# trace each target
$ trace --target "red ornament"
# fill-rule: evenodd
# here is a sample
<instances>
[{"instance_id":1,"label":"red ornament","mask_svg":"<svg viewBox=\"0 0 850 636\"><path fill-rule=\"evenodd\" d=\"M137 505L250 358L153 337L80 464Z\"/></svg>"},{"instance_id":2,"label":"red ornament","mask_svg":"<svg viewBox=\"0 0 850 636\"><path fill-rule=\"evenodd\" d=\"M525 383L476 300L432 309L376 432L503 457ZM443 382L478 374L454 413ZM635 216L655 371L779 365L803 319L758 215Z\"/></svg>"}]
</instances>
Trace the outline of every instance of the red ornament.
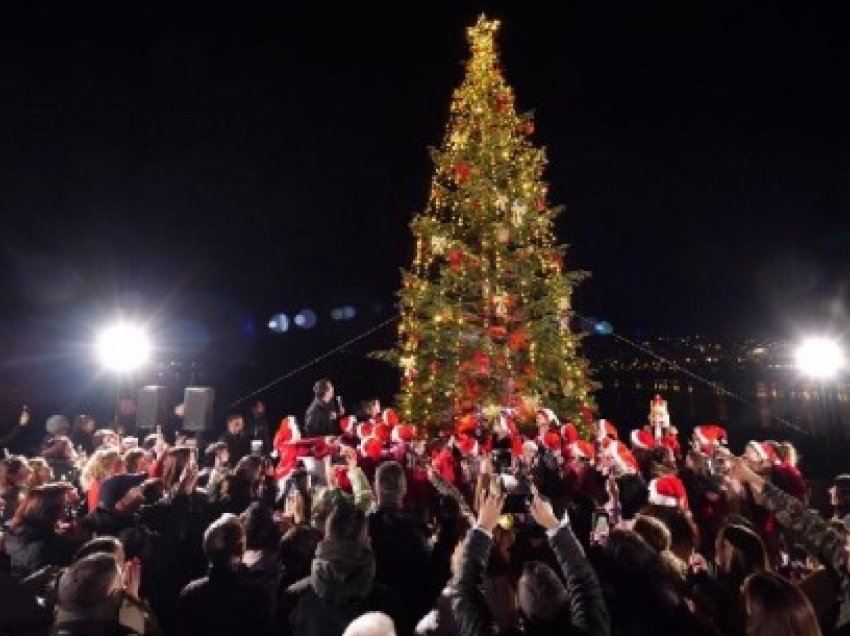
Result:
<instances>
[{"instance_id":1,"label":"red ornament","mask_svg":"<svg viewBox=\"0 0 850 636\"><path fill-rule=\"evenodd\" d=\"M504 339L507 335L507 330L504 326L498 325L493 325L489 327L489 333L491 338L495 340L500 340Z\"/></svg>"},{"instance_id":2,"label":"red ornament","mask_svg":"<svg viewBox=\"0 0 850 636\"><path fill-rule=\"evenodd\" d=\"M523 130L526 135L529 135L533 134L534 130L534 122L531 120L527 120L524 125Z\"/></svg>"},{"instance_id":3,"label":"red ornament","mask_svg":"<svg viewBox=\"0 0 850 636\"><path fill-rule=\"evenodd\" d=\"M461 163L455 167L457 182L462 185L468 181L470 176L470 168L466 163Z\"/></svg>"},{"instance_id":4,"label":"red ornament","mask_svg":"<svg viewBox=\"0 0 850 636\"><path fill-rule=\"evenodd\" d=\"M552 257L551 261L553 268L557 269L561 269L564 263L563 260L563 256L561 253L557 253Z\"/></svg>"},{"instance_id":5,"label":"red ornament","mask_svg":"<svg viewBox=\"0 0 850 636\"><path fill-rule=\"evenodd\" d=\"M544 199L540 198L536 200L535 205L537 210L540 211L544 211L546 208L546 203Z\"/></svg>"},{"instance_id":6,"label":"red ornament","mask_svg":"<svg viewBox=\"0 0 850 636\"><path fill-rule=\"evenodd\" d=\"M464 255L462 250L456 248L451 250L448 254L448 260L450 265L452 269L457 270L462 266L464 259Z\"/></svg>"},{"instance_id":7,"label":"red ornament","mask_svg":"<svg viewBox=\"0 0 850 636\"><path fill-rule=\"evenodd\" d=\"M528 335L523 327L521 327L509 335L509 347L511 351L516 352L525 347L528 337Z\"/></svg>"},{"instance_id":8,"label":"red ornament","mask_svg":"<svg viewBox=\"0 0 850 636\"><path fill-rule=\"evenodd\" d=\"M490 356L480 351L474 353L472 358L473 366L479 375L489 375L491 361Z\"/></svg>"}]
</instances>

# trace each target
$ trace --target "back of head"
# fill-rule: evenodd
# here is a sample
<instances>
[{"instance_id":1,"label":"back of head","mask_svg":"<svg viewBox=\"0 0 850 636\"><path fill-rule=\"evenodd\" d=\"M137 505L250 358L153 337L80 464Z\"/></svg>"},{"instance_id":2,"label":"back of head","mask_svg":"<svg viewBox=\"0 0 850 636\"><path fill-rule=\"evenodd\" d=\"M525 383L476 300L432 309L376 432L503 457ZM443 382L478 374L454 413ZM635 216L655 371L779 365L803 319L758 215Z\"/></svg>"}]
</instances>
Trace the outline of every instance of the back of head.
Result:
<instances>
[{"instance_id":1,"label":"back of head","mask_svg":"<svg viewBox=\"0 0 850 636\"><path fill-rule=\"evenodd\" d=\"M538 561L531 561L524 564L523 572L518 584L517 593L520 608L533 632L535 627L542 627L553 624L558 617L568 604L568 595L561 581L552 569L547 565Z\"/></svg>"},{"instance_id":2,"label":"back of head","mask_svg":"<svg viewBox=\"0 0 850 636\"><path fill-rule=\"evenodd\" d=\"M328 390L331 386L331 382L327 379L320 379L314 383L313 390L314 396L317 398L322 398L326 394Z\"/></svg>"},{"instance_id":3,"label":"back of head","mask_svg":"<svg viewBox=\"0 0 850 636\"><path fill-rule=\"evenodd\" d=\"M274 521L271 509L266 505L260 502L253 502L241 515L244 524L246 539L246 547L250 550L260 550L268 548L273 548L277 545L279 538L278 527Z\"/></svg>"},{"instance_id":4,"label":"back of head","mask_svg":"<svg viewBox=\"0 0 850 636\"><path fill-rule=\"evenodd\" d=\"M212 523L204 533L203 546L204 553L212 565L224 565L241 558L245 548L245 534L243 525L239 517L232 514L223 514L220 518Z\"/></svg>"},{"instance_id":5,"label":"back of head","mask_svg":"<svg viewBox=\"0 0 850 636\"><path fill-rule=\"evenodd\" d=\"M375 487L379 503L400 503L406 492L407 485L404 470L400 464L393 461L382 463L378 468L375 475Z\"/></svg>"},{"instance_id":6,"label":"back of head","mask_svg":"<svg viewBox=\"0 0 850 636\"><path fill-rule=\"evenodd\" d=\"M396 636L394 624L391 618L385 614L380 612L369 612L362 615L350 623L343 634L343 636Z\"/></svg>"},{"instance_id":7,"label":"back of head","mask_svg":"<svg viewBox=\"0 0 850 636\"><path fill-rule=\"evenodd\" d=\"M659 553L669 550L671 546L671 534L669 530L663 522L657 518L642 514L638 514L635 518L633 530L644 539L649 546Z\"/></svg>"},{"instance_id":8,"label":"back of head","mask_svg":"<svg viewBox=\"0 0 850 636\"><path fill-rule=\"evenodd\" d=\"M116 559L114 555L102 552L89 555L73 563L62 575L58 583L57 596L58 605L62 608L69 611L85 611L108 599L113 590L117 587L119 580L119 572Z\"/></svg>"},{"instance_id":9,"label":"back of head","mask_svg":"<svg viewBox=\"0 0 850 636\"><path fill-rule=\"evenodd\" d=\"M627 520L633 518L637 512L647 504L649 492L646 482L640 474L625 474L616 479L621 507L622 518Z\"/></svg>"},{"instance_id":10,"label":"back of head","mask_svg":"<svg viewBox=\"0 0 850 636\"><path fill-rule=\"evenodd\" d=\"M73 562L79 561L91 555L98 554L110 554L117 557L123 553L123 548L121 543L117 538L110 536L100 536L92 539L85 543L78 549L73 558Z\"/></svg>"},{"instance_id":11,"label":"back of head","mask_svg":"<svg viewBox=\"0 0 850 636\"><path fill-rule=\"evenodd\" d=\"M364 513L346 500L340 499L335 505L327 519L325 529L325 539L332 541L363 541L365 537L366 521Z\"/></svg>"},{"instance_id":12,"label":"back of head","mask_svg":"<svg viewBox=\"0 0 850 636\"><path fill-rule=\"evenodd\" d=\"M821 632L812 606L806 597L797 586L780 576L770 572L760 572L747 578L743 586L743 593L747 616L746 632L748 636L773 636L779 634L792 634L796 636L820 636Z\"/></svg>"},{"instance_id":13,"label":"back of head","mask_svg":"<svg viewBox=\"0 0 850 636\"><path fill-rule=\"evenodd\" d=\"M721 559L721 567L734 583L740 584L748 576L768 569L768 558L763 542L759 535L747 527L735 524L723 526L718 535L718 542L724 555Z\"/></svg>"}]
</instances>

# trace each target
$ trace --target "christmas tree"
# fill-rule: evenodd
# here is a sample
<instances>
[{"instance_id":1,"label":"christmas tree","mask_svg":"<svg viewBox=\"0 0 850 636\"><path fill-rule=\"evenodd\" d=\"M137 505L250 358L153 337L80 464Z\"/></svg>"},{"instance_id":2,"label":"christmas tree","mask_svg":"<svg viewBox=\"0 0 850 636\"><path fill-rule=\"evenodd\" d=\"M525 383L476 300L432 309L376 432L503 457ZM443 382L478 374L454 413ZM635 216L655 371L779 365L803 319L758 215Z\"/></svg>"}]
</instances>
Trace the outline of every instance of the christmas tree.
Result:
<instances>
[{"instance_id":1,"label":"christmas tree","mask_svg":"<svg viewBox=\"0 0 850 636\"><path fill-rule=\"evenodd\" d=\"M493 418L505 407L517 408L520 421L532 421L538 407L547 407L579 424L578 416L589 401L592 388L586 363L577 352L580 337L569 329L572 289L587 273L564 270L565 246L556 244L552 221L561 210L547 205L547 186L541 177L546 163L545 152L530 142L534 122L529 114L517 115L512 90L502 76L495 41L499 23L482 17L467 31L471 50L463 82L453 95L448 126L441 148L432 150L435 171L426 209L410 224L415 238L415 255L412 267L401 274L399 344L393 355L403 374L399 406L406 421L418 422L431 430L449 427L456 418L474 412Z\"/></svg>"}]
</instances>

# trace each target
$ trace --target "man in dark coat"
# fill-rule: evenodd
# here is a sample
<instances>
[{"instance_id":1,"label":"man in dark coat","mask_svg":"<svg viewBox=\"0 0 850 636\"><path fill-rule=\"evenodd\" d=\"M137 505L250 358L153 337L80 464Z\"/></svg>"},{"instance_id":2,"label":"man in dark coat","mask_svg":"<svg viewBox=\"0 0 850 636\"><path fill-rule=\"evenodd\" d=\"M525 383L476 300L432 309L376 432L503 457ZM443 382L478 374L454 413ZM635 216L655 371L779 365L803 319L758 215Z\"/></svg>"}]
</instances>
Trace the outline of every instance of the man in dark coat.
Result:
<instances>
[{"instance_id":1,"label":"man in dark coat","mask_svg":"<svg viewBox=\"0 0 850 636\"><path fill-rule=\"evenodd\" d=\"M375 560L367 540L365 518L362 512L349 502L340 500L329 517L326 526L326 538L319 543L313 561L310 577L292 585L287 592L298 597L290 617L293 636L324 636L343 633L351 621L369 611L385 612L398 624L399 614L395 598L387 588L375 582Z\"/></svg>"},{"instance_id":2,"label":"man in dark coat","mask_svg":"<svg viewBox=\"0 0 850 636\"><path fill-rule=\"evenodd\" d=\"M172 632L184 636L231 636L238 634L263 636L268 633L273 610L272 591L252 577L241 561L246 547L246 537L242 521L233 514L224 514L208 528L204 536L203 547L211 568L207 576L193 581L184 588L178 599L176 629Z\"/></svg>"},{"instance_id":3,"label":"man in dark coat","mask_svg":"<svg viewBox=\"0 0 850 636\"><path fill-rule=\"evenodd\" d=\"M305 414L304 437L339 436L341 432L339 418L342 413L338 413L333 406L334 388L331 382L325 378L316 382L313 389L314 399Z\"/></svg>"},{"instance_id":4,"label":"man in dark coat","mask_svg":"<svg viewBox=\"0 0 850 636\"><path fill-rule=\"evenodd\" d=\"M230 414L227 419L227 429L220 440L227 445L230 465L235 466L244 457L251 453L251 438L246 431L243 417L238 414Z\"/></svg>"}]
</instances>

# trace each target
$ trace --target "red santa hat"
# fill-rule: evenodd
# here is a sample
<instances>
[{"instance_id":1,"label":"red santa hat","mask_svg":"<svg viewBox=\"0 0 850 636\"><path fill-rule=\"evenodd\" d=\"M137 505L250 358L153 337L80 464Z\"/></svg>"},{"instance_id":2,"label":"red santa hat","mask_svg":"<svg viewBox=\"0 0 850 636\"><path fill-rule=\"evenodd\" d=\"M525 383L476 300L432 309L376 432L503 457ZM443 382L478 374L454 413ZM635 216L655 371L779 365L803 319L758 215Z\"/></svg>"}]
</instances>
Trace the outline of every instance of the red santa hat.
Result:
<instances>
[{"instance_id":1,"label":"red santa hat","mask_svg":"<svg viewBox=\"0 0 850 636\"><path fill-rule=\"evenodd\" d=\"M543 445L550 451L560 451L562 447L562 443L561 436L557 432L553 431L547 431L543 436L542 441Z\"/></svg>"},{"instance_id":2,"label":"red santa hat","mask_svg":"<svg viewBox=\"0 0 850 636\"><path fill-rule=\"evenodd\" d=\"M472 414L468 414L459 418L456 423L456 432L459 434L464 434L474 430L477 426L478 422L476 416Z\"/></svg>"},{"instance_id":3,"label":"red santa hat","mask_svg":"<svg viewBox=\"0 0 850 636\"><path fill-rule=\"evenodd\" d=\"M478 441L470 435L466 434L460 434L454 437L456 447L457 447L463 456L478 455L479 446Z\"/></svg>"},{"instance_id":4,"label":"red santa hat","mask_svg":"<svg viewBox=\"0 0 850 636\"><path fill-rule=\"evenodd\" d=\"M687 511L688 505L686 491L684 485L680 479L674 475L668 475L651 480L649 486L649 503L654 505L679 508Z\"/></svg>"},{"instance_id":5,"label":"red santa hat","mask_svg":"<svg viewBox=\"0 0 850 636\"><path fill-rule=\"evenodd\" d=\"M696 426L693 431L693 437L701 452L710 454L718 447L727 443L727 434L724 428L716 424L706 424Z\"/></svg>"},{"instance_id":6,"label":"red santa hat","mask_svg":"<svg viewBox=\"0 0 850 636\"><path fill-rule=\"evenodd\" d=\"M772 444L765 441L750 441L747 445L748 448L752 448L761 461L768 461L774 464L778 464L780 460Z\"/></svg>"},{"instance_id":7,"label":"red santa hat","mask_svg":"<svg viewBox=\"0 0 850 636\"><path fill-rule=\"evenodd\" d=\"M574 424L568 422L560 427L560 434L564 441L567 445L571 444L579 439L579 434L577 429Z\"/></svg>"},{"instance_id":8,"label":"red santa hat","mask_svg":"<svg viewBox=\"0 0 850 636\"><path fill-rule=\"evenodd\" d=\"M376 461L380 459L382 455L385 443L375 436L365 438L361 441L359 449L362 456L371 458L371 459Z\"/></svg>"},{"instance_id":9,"label":"red santa hat","mask_svg":"<svg viewBox=\"0 0 850 636\"><path fill-rule=\"evenodd\" d=\"M400 423L400 419L396 411L390 408L387 408L382 412L381 417L382 422L388 426L392 427Z\"/></svg>"},{"instance_id":10,"label":"red santa hat","mask_svg":"<svg viewBox=\"0 0 850 636\"><path fill-rule=\"evenodd\" d=\"M414 425L404 424L399 424L393 427L391 439L395 442L411 442L416 436L417 430Z\"/></svg>"},{"instance_id":11,"label":"red santa hat","mask_svg":"<svg viewBox=\"0 0 850 636\"><path fill-rule=\"evenodd\" d=\"M596 426L597 434L600 438L608 438L616 440L619 440L619 435L615 425L607 419L599 419Z\"/></svg>"},{"instance_id":12,"label":"red santa hat","mask_svg":"<svg viewBox=\"0 0 850 636\"><path fill-rule=\"evenodd\" d=\"M359 424L356 427L356 435L362 440L367 438L371 436L373 432L374 424L370 421Z\"/></svg>"},{"instance_id":13,"label":"red santa hat","mask_svg":"<svg viewBox=\"0 0 850 636\"><path fill-rule=\"evenodd\" d=\"M516 425L511 418L504 414L501 413L494 424L494 428L499 435L506 436L518 435L519 431Z\"/></svg>"},{"instance_id":14,"label":"red santa hat","mask_svg":"<svg viewBox=\"0 0 850 636\"><path fill-rule=\"evenodd\" d=\"M655 440L652 434L642 429L633 429L630 434L630 440L632 449L638 449L646 451L651 451L655 445Z\"/></svg>"},{"instance_id":15,"label":"red santa hat","mask_svg":"<svg viewBox=\"0 0 850 636\"><path fill-rule=\"evenodd\" d=\"M345 434L352 434L355 430L356 425L357 427L357 418L353 415L348 415L340 418L340 427L341 431Z\"/></svg>"},{"instance_id":16,"label":"red santa hat","mask_svg":"<svg viewBox=\"0 0 850 636\"><path fill-rule=\"evenodd\" d=\"M392 435L392 428L390 425L383 422L380 422L373 427L372 431L372 435L380 439L383 443L387 443L391 441Z\"/></svg>"},{"instance_id":17,"label":"red santa hat","mask_svg":"<svg viewBox=\"0 0 850 636\"><path fill-rule=\"evenodd\" d=\"M569 445L570 456L573 458L583 459L593 461L595 457L595 450L592 443L582 440L576 440Z\"/></svg>"},{"instance_id":18,"label":"red santa hat","mask_svg":"<svg viewBox=\"0 0 850 636\"><path fill-rule=\"evenodd\" d=\"M541 408L538 410L538 414L543 414L545 418L546 424L557 426L561 424L557 416L553 410L549 408Z\"/></svg>"}]
</instances>

